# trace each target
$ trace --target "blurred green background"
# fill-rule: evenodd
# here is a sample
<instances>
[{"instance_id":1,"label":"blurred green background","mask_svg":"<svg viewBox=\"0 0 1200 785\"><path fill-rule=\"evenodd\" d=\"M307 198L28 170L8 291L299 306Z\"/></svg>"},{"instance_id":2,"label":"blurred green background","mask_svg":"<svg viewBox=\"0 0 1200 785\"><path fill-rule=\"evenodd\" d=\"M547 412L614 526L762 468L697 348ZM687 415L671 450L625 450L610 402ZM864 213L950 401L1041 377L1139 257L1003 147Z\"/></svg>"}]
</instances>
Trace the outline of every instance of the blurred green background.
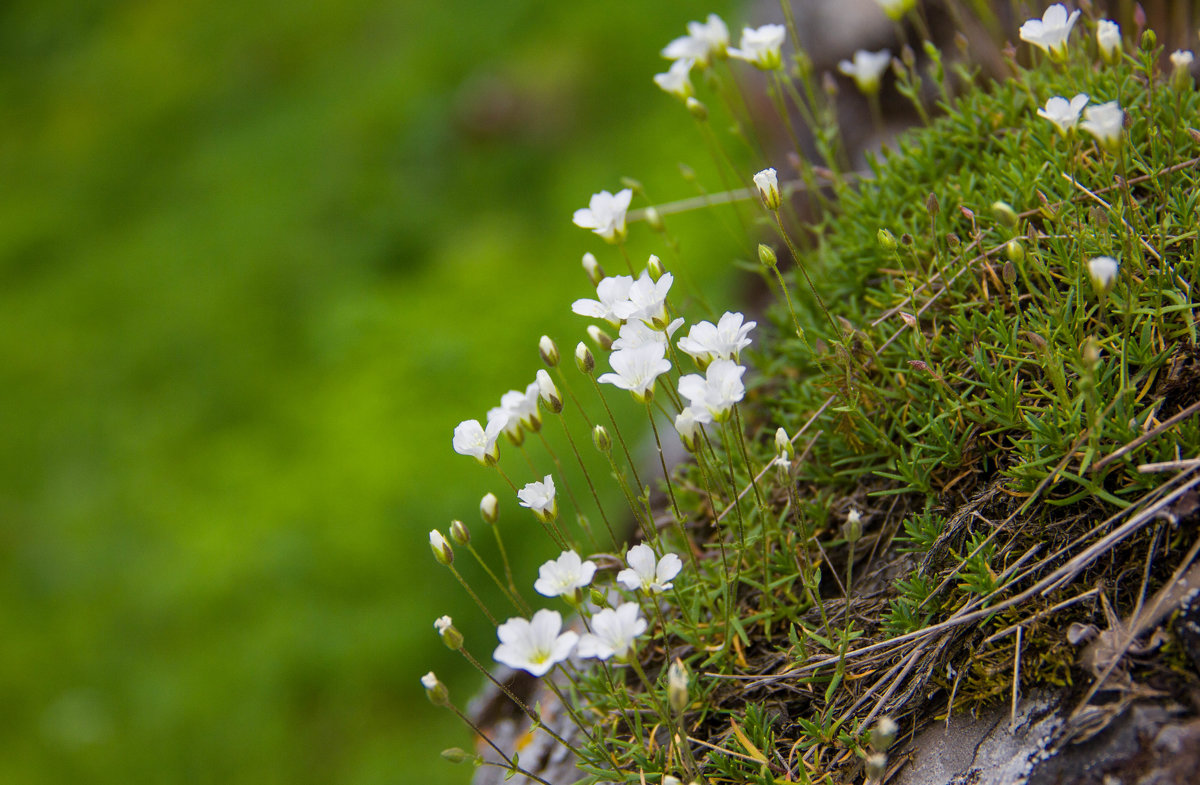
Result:
<instances>
[{"instance_id":1,"label":"blurred green background","mask_svg":"<svg viewBox=\"0 0 1200 785\"><path fill-rule=\"evenodd\" d=\"M690 162L704 178L713 170L685 111L650 82L666 65L657 50L711 10L739 28L726 2L652 4L631 0L586 3L346 0L223 2L136 0L14 0L0 10L0 439L0 783L464 783L470 772L441 761L436 751L471 740L450 716L429 706L417 679L432 667L463 706L481 681L440 645L431 626L436 615L452 613L476 653L488 661L495 636L428 552L427 531L461 516L482 536L476 510L481 493L502 490L494 475L450 450L451 429L533 379L537 336L547 331L569 355L584 326L568 305L589 291L578 261L588 249L619 271L615 251L569 222L591 193L636 175L658 200L691 196L676 164ZM708 216L676 218L693 278L715 288L728 277L735 244ZM553 549L505 493L504 528L528 579ZM664 249L644 227L633 227L634 258Z\"/></svg>"}]
</instances>

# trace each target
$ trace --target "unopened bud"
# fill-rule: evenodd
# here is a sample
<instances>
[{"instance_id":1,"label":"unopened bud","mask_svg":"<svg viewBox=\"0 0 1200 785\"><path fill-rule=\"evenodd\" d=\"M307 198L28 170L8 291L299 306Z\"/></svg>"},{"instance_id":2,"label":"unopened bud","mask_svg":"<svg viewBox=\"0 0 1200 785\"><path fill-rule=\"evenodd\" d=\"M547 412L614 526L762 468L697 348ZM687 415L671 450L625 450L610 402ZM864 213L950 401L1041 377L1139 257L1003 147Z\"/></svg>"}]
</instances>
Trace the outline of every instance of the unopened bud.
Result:
<instances>
[{"instance_id":1,"label":"unopened bud","mask_svg":"<svg viewBox=\"0 0 1200 785\"><path fill-rule=\"evenodd\" d=\"M893 251L897 248L897 242L895 237L892 232L885 228L880 228L877 233L877 240L879 244L884 250Z\"/></svg>"},{"instance_id":2,"label":"unopened bud","mask_svg":"<svg viewBox=\"0 0 1200 785\"><path fill-rule=\"evenodd\" d=\"M690 114L697 120L703 122L707 120L709 114L706 105L694 97L688 97L685 101L685 105Z\"/></svg>"},{"instance_id":3,"label":"unopened bud","mask_svg":"<svg viewBox=\"0 0 1200 785\"><path fill-rule=\"evenodd\" d=\"M578 342L575 352L575 360L577 367L581 373L590 375L595 367L595 360L589 348L582 342Z\"/></svg>"},{"instance_id":4,"label":"unopened bud","mask_svg":"<svg viewBox=\"0 0 1200 785\"><path fill-rule=\"evenodd\" d=\"M1015 265L1011 259L1005 262L1002 268L1002 277L1005 283L1010 286L1016 283L1017 277L1017 273Z\"/></svg>"},{"instance_id":5,"label":"unopened bud","mask_svg":"<svg viewBox=\"0 0 1200 785\"><path fill-rule=\"evenodd\" d=\"M915 53L911 46L906 44L902 47L900 57L905 67L911 70L915 65Z\"/></svg>"},{"instance_id":6,"label":"unopened bud","mask_svg":"<svg viewBox=\"0 0 1200 785\"><path fill-rule=\"evenodd\" d=\"M776 432L775 437L776 455L790 460L794 455L794 448L785 428L779 427Z\"/></svg>"},{"instance_id":7,"label":"unopened bud","mask_svg":"<svg viewBox=\"0 0 1200 785\"><path fill-rule=\"evenodd\" d=\"M494 525L498 519L498 497L493 493L489 492L481 498L480 505L480 513L482 518L486 523Z\"/></svg>"},{"instance_id":8,"label":"unopened bud","mask_svg":"<svg viewBox=\"0 0 1200 785\"><path fill-rule=\"evenodd\" d=\"M661 781L661 785L682 785L681 781L676 777L672 775L663 775Z\"/></svg>"},{"instance_id":9,"label":"unopened bud","mask_svg":"<svg viewBox=\"0 0 1200 785\"><path fill-rule=\"evenodd\" d=\"M582 258L582 265L593 286L597 286L606 276L595 256L590 252L586 252Z\"/></svg>"},{"instance_id":10,"label":"unopened bud","mask_svg":"<svg viewBox=\"0 0 1200 785\"><path fill-rule=\"evenodd\" d=\"M1155 32L1151 29L1146 29L1143 33L1141 39L1141 47L1143 51L1152 52L1157 46L1157 37Z\"/></svg>"},{"instance_id":11,"label":"unopened bud","mask_svg":"<svg viewBox=\"0 0 1200 785\"><path fill-rule=\"evenodd\" d=\"M1091 259L1088 263L1088 268L1094 289L1099 293L1106 292L1113 287L1119 268L1119 262L1111 257L1102 256Z\"/></svg>"},{"instance_id":12,"label":"unopened bud","mask_svg":"<svg viewBox=\"0 0 1200 785\"><path fill-rule=\"evenodd\" d=\"M927 211L931 216L935 216L940 213L940 202L935 193L930 192L925 201L925 207Z\"/></svg>"},{"instance_id":13,"label":"unopened bud","mask_svg":"<svg viewBox=\"0 0 1200 785\"><path fill-rule=\"evenodd\" d=\"M682 713L687 707L689 703L688 687L689 681L689 675L686 667L682 661L677 657L668 668L668 697L671 708L677 714Z\"/></svg>"},{"instance_id":14,"label":"unopened bud","mask_svg":"<svg viewBox=\"0 0 1200 785\"><path fill-rule=\"evenodd\" d=\"M470 753L460 748L449 748L441 751L441 757L449 762L457 764L466 762L470 762L478 766L482 764L482 759L478 755Z\"/></svg>"},{"instance_id":15,"label":"unopened bud","mask_svg":"<svg viewBox=\"0 0 1200 785\"><path fill-rule=\"evenodd\" d=\"M620 183L625 187L630 189L636 195L640 195L644 192L644 188L641 182L634 178L626 176L622 176L620 179Z\"/></svg>"},{"instance_id":16,"label":"unopened bud","mask_svg":"<svg viewBox=\"0 0 1200 785\"><path fill-rule=\"evenodd\" d=\"M1018 264L1023 261L1025 254L1023 244L1015 238L1008 241L1005 247L1005 252L1010 262Z\"/></svg>"},{"instance_id":17,"label":"unopened bud","mask_svg":"<svg viewBox=\"0 0 1200 785\"><path fill-rule=\"evenodd\" d=\"M589 325L587 329L587 333L590 339L601 349L608 352L612 348L613 339L602 329L595 325Z\"/></svg>"},{"instance_id":18,"label":"unopened bud","mask_svg":"<svg viewBox=\"0 0 1200 785\"><path fill-rule=\"evenodd\" d=\"M449 532L451 541L456 545L465 546L470 542L470 534L468 529L464 523L460 520L455 519L451 521Z\"/></svg>"},{"instance_id":19,"label":"unopened bud","mask_svg":"<svg viewBox=\"0 0 1200 785\"><path fill-rule=\"evenodd\" d=\"M758 252L760 263L769 268L774 268L777 263L777 257L774 250L771 247L764 244L759 244L758 248Z\"/></svg>"},{"instance_id":20,"label":"unopened bud","mask_svg":"<svg viewBox=\"0 0 1200 785\"><path fill-rule=\"evenodd\" d=\"M434 556L437 561L444 566L449 566L453 561L454 557L452 547L440 531L435 529L430 531L429 538L430 546Z\"/></svg>"},{"instance_id":21,"label":"unopened bud","mask_svg":"<svg viewBox=\"0 0 1200 785\"><path fill-rule=\"evenodd\" d=\"M1169 56L1173 67L1171 82L1174 89L1178 91L1186 90L1192 86L1191 68L1194 58L1193 52L1187 50L1177 50Z\"/></svg>"},{"instance_id":22,"label":"unopened bud","mask_svg":"<svg viewBox=\"0 0 1200 785\"><path fill-rule=\"evenodd\" d=\"M886 772L887 764L887 756L883 753L874 753L866 758L865 771L868 782L880 782Z\"/></svg>"},{"instance_id":23,"label":"unopened bud","mask_svg":"<svg viewBox=\"0 0 1200 785\"><path fill-rule=\"evenodd\" d=\"M604 593L597 589L593 588L590 591L590 597L592 604L593 604L600 608L605 608L609 606L608 600Z\"/></svg>"},{"instance_id":24,"label":"unopened bud","mask_svg":"<svg viewBox=\"0 0 1200 785\"><path fill-rule=\"evenodd\" d=\"M778 211L781 205L781 195L778 183L777 172L772 166L756 173L753 177L753 181L765 206L772 212Z\"/></svg>"},{"instance_id":25,"label":"unopened bud","mask_svg":"<svg viewBox=\"0 0 1200 785\"><path fill-rule=\"evenodd\" d=\"M1018 222L1018 216L1014 209L1007 203L1003 201L995 201L991 206L992 212L997 221L1009 228L1014 228Z\"/></svg>"},{"instance_id":26,"label":"unopened bud","mask_svg":"<svg viewBox=\"0 0 1200 785\"><path fill-rule=\"evenodd\" d=\"M660 258L657 255L651 254L647 263L647 270L652 280L656 281L662 276L664 272Z\"/></svg>"},{"instance_id":27,"label":"unopened bud","mask_svg":"<svg viewBox=\"0 0 1200 785\"><path fill-rule=\"evenodd\" d=\"M837 81L830 72L827 71L822 74L822 90L831 98L835 98L838 94L838 88Z\"/></svg>"},{"instance_id":28,"label":"unopened bud","mask_svg":"<svg viewBox=\"0 0 1200 785\"><path fill-rule=\"evenodd\" d=\"M438 679L434 673L430 671L421 678L421 683L425 687L427 695L431 703L436 706L443 707L448 706L450 702L447 688Z\"/></svg>"},{"instance_id":29,"label":"unopened bud","mask_svg":"<svg viewBox=\"0 0 1200 785\"><path fill-rule=\"evenodd\" d=\"M852 508L848 514L845 522L842 528L842 533L844 538L847 542L852 544L857 542L861 538L863 529L861 521L861 514L856 508Z\"/></svg>"},{"instance_id":30,"label":"unopened bud","mask_svg":"<svg viewBox=\"0 0 1200 785\"><path fill-rule=\"evenodd\" d=\"M1083 358L1090 368L1094 368L1099 363L1101 355L1101 350L1099 344L1094 337L1088 337L1085 341L1083 347Z\"/></svg>"},{"instance_id":31,"label":"unopened bud","mask_svg":"<svg viewBox=\"0 0 1200 785\"><path fill-rule=\"evenodd\" d=\"M611 438L603 425L596 425L593 429L592 435L594 444L597 450L607 454L611 449L612 445Z\"/></svg>"},{"instance_id":32,"label":"unopened bud","mask_svg":"<svg viewBox=\"0 0 1200 785\"><path fill-rule=\"evenodd\" d=\"M452 620L450 616L441 616L435 622L435 628L446 646L452 650L459 650L463 643L463 636L453 625Z\"/></svg>"},{"instance_id":33,"label":"unopened bud","mask_svg":"<svg viewBox=\"0 0 1200 785\"><path fill-rule=\"evenodd\" d=\"M648 226L654 231L660 233L665 230L665 225L659 212L654 206L647 206L643 212L644 218Z\"/></svg>"},{"instance_id":34,"label":"unopened bud","mask_svg":"<svg viewBox=\"0 0 1200 785\"><path fill-rule=\"evenodd\" d=\"M694 169L685 163L680 163L678 166L681 177L686 181L691 182L696 179L696 174Z\"/></svg>"},{"instance_id":35,"label":"unopened bud","mask_svg":"<svg viewBox=\"0 0 1200 785\"><path fill-rule=\"evenodd\" d=\"M543 369L539 369L536 374L536 379L539 389L539 395L540 399L552 413L558 414L562 412L563 408L563 403L556 387L547 371Z\"/></svg>"},{"instance_id":36,"label":"unopened bud","mask_svg":"<svg viewBox=\"0 0 1200 785\"><path fill-rule=\"evenodd\" d=\"M897 723L891 717L885 716L879 719L876 724L870 735L870 742L873 748L879 752L885 752L891 746L895 739L898 729Z\"/></svg>"},{"instance_id":37,"label":"unopened bud","mask_svg":"<svg viewBox=\"0 0 1200 785\"><path fill-rule=\"evenodd\" d=\"M543 335L539 340L539 353L544 363L550 367L556 367L560 360L560 355L557 347L554 341L548 335Z\"/></svg>"}]
</instances>

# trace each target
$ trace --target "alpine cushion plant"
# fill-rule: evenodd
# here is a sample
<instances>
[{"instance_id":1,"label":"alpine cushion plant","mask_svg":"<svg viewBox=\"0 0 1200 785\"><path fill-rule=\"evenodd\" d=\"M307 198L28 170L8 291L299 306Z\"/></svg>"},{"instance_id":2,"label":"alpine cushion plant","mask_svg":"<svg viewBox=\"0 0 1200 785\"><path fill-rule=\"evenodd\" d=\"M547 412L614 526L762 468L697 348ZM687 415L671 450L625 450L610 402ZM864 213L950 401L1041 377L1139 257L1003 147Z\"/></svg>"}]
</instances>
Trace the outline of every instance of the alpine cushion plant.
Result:
<instances>
[{"instance_id":1,"label":"alpine cushion plant","mask_svg":"<svg viewBox=\"0 0 1200 785\"><path fill-rule=\"evenodd\" d=\"M551 410L579 454L564 414L582 420L608 471L584 473L588 487L611 482L624 502L618 508L592 497L614 525L610 542L586 544L584 493L569 494L557 454L526 439L523 456L500 463L487 429L466 427L462 447L505 479L523 504L556 524L533 590L571 603L573 619L522 606L519 589L491 576L520 615L500 625L495 660L526 670L559 696L583 741L567 743L588 777L607 780L810 781L832 767L847 781L886 776L899 745L937 715L975 708L1038 684L1085 681L1099 691L1110 674L1081 670L1062 624L1090 619L1105 606L1129 614L1139 602L1130 592L1096 586L1111 564L1141 564L1145 596L1170 583L1194 540L1194 513L1160 526L1155 514L1200 485L1200 376L1195 291L1200 242L1195 232L1200 98L1161 65L1150 36L1123 54L1119 28L1055 5L1020 27L1019 37L1050 56L1019 49L1007 80L985 85L969 64L925 71L937 90L922 89L902 56L894 84L871 83L864 58L844 69L871 91L899 90L930 122L865 156L868 172L847 172L842 150L791 150L735 173L742 187L722 194L776 233L779 251L759 251L779 300L752 321L736 310L694 318L692 303L674 290L689 256L660 220L683 208L663 203L628 213L633 197L611 210L611 194L591 205L583 223L611 227L609 257L628 263L645 217L657 244L644 272L607 277L594 257L583 266L595 294L572 304L594 346L578 343L573 370L545 348L529 423ZM736 49L709 19L663 52L696 78L690 89L734 126L746 73L762 67L782 125L802 118L819 146L836 137L836 107L806 78L804 51L782 68L787 27L747 29ZM611 406L628 390L643 407L662 472L658 485ZM820 182L808 206L822 217L811 224L791 220L804 193ZM667 466L662 433L688 449L684 463ZM565 372L590 387L588 399L571 391ZM901 17L916 4L880 4ZM520 490L507 471L535 478ZM936 66L942 53L932 44L921 47ZM547 463L565 486L559 499ZM1141 666L1122 661L1122 679Z\"/></svg>"}]
</instances>

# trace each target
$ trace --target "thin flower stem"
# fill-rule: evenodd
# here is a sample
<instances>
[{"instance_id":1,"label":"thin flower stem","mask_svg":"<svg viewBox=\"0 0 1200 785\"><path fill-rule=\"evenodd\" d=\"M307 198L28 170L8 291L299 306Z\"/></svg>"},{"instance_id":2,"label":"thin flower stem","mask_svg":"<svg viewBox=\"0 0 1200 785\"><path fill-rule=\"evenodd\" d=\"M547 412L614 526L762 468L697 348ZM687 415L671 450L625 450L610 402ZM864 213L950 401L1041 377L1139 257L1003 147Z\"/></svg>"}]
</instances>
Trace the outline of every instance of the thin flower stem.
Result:
<instances>
[{"instance_id":1,"label":"thin flower stem","mask_svg":"<svg viewBox=\"0 0 1200 785\"><path fill-rule=\"evenodd\" d=\"M646 691L652 699L663 722L667 725L673 741L677 741L680 749L686 747L686 738L680 734L675 718L654 687L637 658L635 651L631 651L628 656L628 661L640 678ZM680 753L679 758L681 767L688 771L689 777L699 773L689 748L686 756Z\"/></svg>"},{"instance_id":2,"label":"thin flower stem","mask_svg":"<svg viewBox=\"0 0 1200 785\"><path fill-rule=\"evenodd\" d=\"M730 594L729 571L724 539L715 521L713 527L720 552L722 568L721 579L724 606L724 638L728 641L730 618ZM717 508L713 495L709 474L710 470L703 455L703 448L696 450L696 459L701 470L701 474L709 501L709 506L714 516Z\"/></svg>"},{"instance_id":3,"label":"thin flower stem","mask_svg":"<svg viewBox=\"0 0 1200 785\"><path fill-rule=\"evenodd\" d=\"M533 711L502 682L495 677L490 670L484 667L464 648L460 646L458 650L467 661L478 670L521 710L534 724L538 726L563 746L570 750L579 758L583 759L582 752L559 735L543 721L539 714Z\"/></svg>"},{"instance_id":4,"label":"thin flower stem","mask_svg":"<svg viewBox=\"0 0 1200 785\"><path fill-rule=\"evenodd\" d=\"M494 626L498 626L498 622L454 566L448 563L447 567L471 597L484 614Z\"/></svg>"},{"instance_id":5,"label":"thin flower stem","mask_svg":"<svg viewBox=\"0 0 1200 785\"><path fill-rule=\"evenodd\" d=\"M588 729L586 725L575 711L558 686L554 682L551 676L542 677L542 682L557 696L561 704L570 716L576 725L592 745L599 749L603 749L608 755L615 768L619 768L619 764L612 752L599 744ZM569 674L561 665L557 666L570 678Z\"/></svg>"},{"instance_id":6,"label":"thin flower stem","mask_svg":"<svg viewBox=\"0 0 1200 785\"><path fill-rule=\"evenodd\" d=\"M643 540L654 542L661 551L661 544L657 536L657 530L651 519L647 519L646 515L632 493L625 476L612 458L611 453L607 453L607 457L614 476L626 498L634 517L642 531Z\"/></svg>"},{"instance_id":7,"label":"thin flower stem","mask_svg":"<svg viewBox=\"0 0 1200 785\"><path fill-rule=\"evenodd\" d=\"M533 461L526 448L524 439L520 444L516 445L519 449L525 460L531 472L531 476L535 479L539 478L542 476Z\"/></svg>"},{"instance_id":8,"label":"thin flower stem","mask_svg":"<svg viewBox=\"0 0 1200 785\"><path fill-rule=\"evenodd\" d=\"M737 515L740 546L735 566L734 591L740 585L743 556L746 552L745 523L740 504L740 498L737 494L737 483L732 459L727 461L729 472L730 485L734 493L733 502ZM725 444L725 453L729 456L733 453L728 444L728 436L725 429L721 429L722 437ZM716 460L715 450L713 459ZM713 448L710 443L710 451Z\"/></svg>"},{"instance_id":9,"label":"thin flower stem","mask_svg":"<svg viewBox=\"0 0 1200 785\"><path fill-rule=\"evenodd\" d=\"M840 335L845 342L845 337L842 329L833 319L823 300L817 290L801 258L799 253L785 229L778 212L773 212L778 230L787 245L797 267L802 272L810 290L819 306L828 320L835 335Z\"/></svg>"},{"instance_id":10,"label":"thin flower stem","mask_svg":"<svg viewBox=\"0 0 1200 785\"><path fill-rule=\"evenodd\" d=\"M832 630L824 604L815 594L810 583L814 575L815 568L811 559L808 542L812 534L810 529L799 509L799 500L794 484L789 480L788 484L789 498L792 506L793 514L804 541L805 562L802 571L802 585L810 603L817 607L826 635L827 640L833 641Z\"/></svg>"},{"instance_id":11,"label":"thin flower stem","mask_svg":"<svg viewBox=\"0 0 1200 785\"><path fill-rule=\"evenodd\" d=\"M773 605L773 596L770 591L769 584L769 568L770 562L769 547L770 533L769 529L770 517L755 475L755 469L751 462L745 442L739 408L735 403L733 408L735 420L729 426L736 434L745 466L755 493L760 512L762 536L763 588L764 609Z\"/></svg>"},{"instance_id":12,"label":"thin flower stem","mask_svg":"<svg viewBox=\"0 0 1200 785\"><path fill-rule=\"evenodd\" d=\"M620 253L626 262L631 275L636 278L637 276L632 260L628 253L624 240L623 239L617 243Z\"/></svg>"},{"instance_id":13,"label":"thin flower stem","mask_svg":"<svg viewBox=\"0 0 1200 785\"><path fill-rule=\"evenodd\" d=\"M593 376L589 375L595 389L603 404L618 440L626 457L635 481L639 488L643 487L634 462L619 428L615 418L599 384Z\"/></svg>"},{"instance_id":14,"label":"thin flower stem","mask_svg":"<svg viewBox=\"0 0 1200 785\"><path fill-rule=\"evenodd\" d=\"M478 563L519 612L527 614L530 612L529 606L525 604L522 598L503 584L495 573L484 560L471 543L467 543L466 547Z\"/></svg>"},{"instance_id":15,"label":"thin flower stem","mask_svg":"<svg viewBox=\"0 0 1200 785\"><path fill-rule=\"evenodd\" d=\"M609 534L614 548L619 547L617 538L599 497L594 484L568 426L560 413L559 420L573 452L584 476L594 501ZM593 543L598 545L593 537ZM588 529L589 537L592 534Z\"/></svg>"},{"instance_id":16,"label":"thin flower stem","mask_svg":"<svg viewBox=\"0 0 1200 785\"><path fill-rule=\"evenodd\" d=\"M699 574L699 566L689 539L685 530L675 495L671 475L666 464L659 433L649 401L646 401L646 413L652 427L665 482L673 511L673 517L682 540L681 546L686 549L694 570Z\"/></svg>"},{"instance_id":17,"label":"thin flower stem","mask_svg":"<svg viewBox=\"0 0 1200 785\"><path fill-rule=\"evenodd\" d=\"M508 583L509 590L516 596L521 597L516 587L511 568L510 562L498 527L495 523L489 526L492 530L501 556L506 579Z\"/></svg>"},{"instance_id":18,"label":"thin flower stem","mask_svg":"<svg viewBox=\"0 0 1200 785\"><path fill-rule=\"evenodd\" d=\"M500 467L498 463L492 464L496 470L513 491L515 494L518 490L516 485Z\"/></svg>"},{"instance_id":19,"label":"thin flower stem","mask_svg":"<svg viewBox=\"0 0 1200 785\"><path fill-rule=\"evenodd\" d=\"M488 737L486 733L473 722L461 711L451 703L446 703L447 707L478 736L484 740L500 757L506 764L505 768L511 769L543 785L552 785L549 782L532 772L522 768L515 762Z\"/></svg>"},{"instance_id":20,"label":"thin flower stem","mask_svg":"<svg viewBox=\"0 0 1200 785\"><path fill-rule=\"evenodd\" d=\"M540 428L537 432L544 448L551 458L558 472L571 503L578 515L582 509L567 479L566 473L555 452L550 445L543 432ZM583 526L585 532L595 547L599 547L585 519L579 516L579 520ZM565 528L559 527L565 538ZM572 541L568 540L573 545L577 545Z\"/></svg>"}]
</instances>

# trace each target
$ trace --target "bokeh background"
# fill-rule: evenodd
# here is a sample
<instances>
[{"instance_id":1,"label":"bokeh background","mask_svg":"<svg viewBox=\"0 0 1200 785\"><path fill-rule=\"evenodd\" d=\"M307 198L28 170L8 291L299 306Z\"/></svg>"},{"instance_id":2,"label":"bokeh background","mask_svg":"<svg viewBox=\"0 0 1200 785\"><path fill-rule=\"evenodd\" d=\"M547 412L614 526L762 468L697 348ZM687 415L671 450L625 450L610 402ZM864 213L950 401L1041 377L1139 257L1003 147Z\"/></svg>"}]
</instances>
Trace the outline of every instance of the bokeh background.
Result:
<instances>
[{"instance_id":1,"label":"bokeh background","mask_svg":"<svg viewBox=\"0 0 1200 785\"><path fill-rule=\"evenodd\" d=\"M464 705L482 681L443 648L431 628L436 615L452 613L476 653L488 660L495 636L428 552L427 531L461 516L481 534L476 505L483 492L503 490L493 475L449 448L453 425L497 405L501 392L533 380L538 335L554 335L568 357L584 326L568 303L589 293L578 259L588 249L619 271L616 252L569 221L595 190L619 188L621 175L637 176L657 200L692 196L677 166L686 161L715 191L720 185L689 116L650 82L666 65L657 52L690 21L715 10L739 29L729 3L346 0L12 0L0 10L0 625L0 783L462 783L471 773L439 759L442 747L470 745L469 733L428 704L417 679L432 667ZM727 300L737 244L710 216L677 217L692 281ZM504 493L501 524L527 578L554 549ZM630 237L635 258L664 248L643 226Z\"/></svg>"}]
</instances>

